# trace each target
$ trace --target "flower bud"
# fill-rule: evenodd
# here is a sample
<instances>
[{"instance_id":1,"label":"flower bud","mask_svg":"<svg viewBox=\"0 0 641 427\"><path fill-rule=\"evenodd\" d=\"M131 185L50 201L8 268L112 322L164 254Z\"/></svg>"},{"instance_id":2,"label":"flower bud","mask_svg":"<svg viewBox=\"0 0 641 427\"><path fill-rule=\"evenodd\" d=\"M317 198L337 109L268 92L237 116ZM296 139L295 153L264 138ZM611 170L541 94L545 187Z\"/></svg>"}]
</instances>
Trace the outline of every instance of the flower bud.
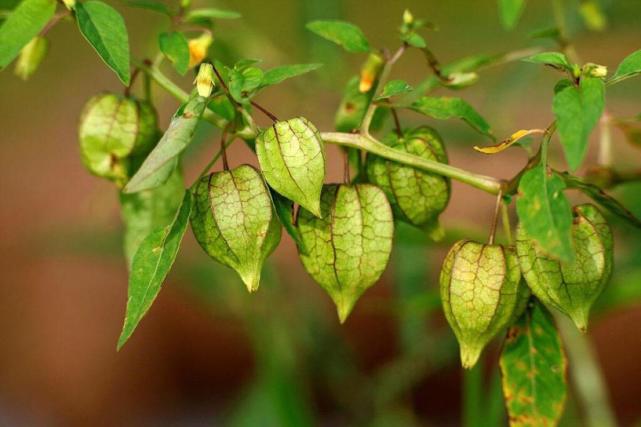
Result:
<instances>
[{"instance_id":1,"label":"flower bud","mask_svg":"<svg viewBox=\"0 0 641 427\"><path fill-rule=\"evenodd\" d=\"M37 69L44 58L48 50L48 40L41 36L35 36L28 44L23 47L21 51L15 67L15 74L24 80L27 80L30 76L34 74Z\"/></svg>"},{"instance_id":2,"label":"flower bud","mask_svg":"<svg viewBox=\"0 0 641 427\"><path fill-rule=\"evenodd\" d=\"M189 40L188 44L190 57L189 62L189 68L193 68L198 65L204 60L207 55L208 50L213 41L213 38L210 33L206 32L199 37L194 39Z\"/></svg>"},{"instance_id":3,"label":"flower bud","mask_svg":"<svg viewBox=\"0 0 641 427\"><path fill-rule=\"evenodd\" d=\"M383 59L380 54L375 53L371 53L366 61L361 68L359 86L359 91L362 93L368 92L372 87L374 83L378 78L381 71L384 63Z\"/></svg>"},{"instance_id":4,"label":"flower bud","mask_svg":"<svg viewBox=\"0 0 641 427\"><path fill-rule=\"evenodd\" d=\"M70 11L75 9L76 1L77 0L62 0L66 8Z\"/></svg>"},{"instance_id":5,"label":"flower bud","mask_svg":"<svg viewBox=\"0 0 641 427\"><path fill-rule=\"evenodd\" d=\"M518 226L516 246L523 275L534 295L549 308L555 308L570 317L578 328L584 332L587 328L590 309L609 279L612 270L613 258L613 241L611 231L605 219L596 207L590 204L585 204L574 207L574 221L572 225L572 239L575 252L574 260L569 262L560 261L547 255L527 235L522 227Z\"/></svg>"},{"instance_id":6,"label":"flower bud","mask_svg":"<svg viewBox=\"0 0 641 427\"><path fill-rule=\"evenodd\" d=\"M403 23L407 25L411 25L414 21L414 19L413 15L409 9L405 9L403 15Z\"/></svg>"},{"instance_id":7,"label":"flower bud","mask_svg":"<svg viewBox=\"0 0 641 427\"><path fill-rule=\"evenodd\" d=\"M212 64L206 63L200 64L199 70L197 76L194 81L196 85L197 89L199 95L206 98L210 96L213 90L214 86L214 73Z\"/></svg>"},{"instance_id":8,"label":"flower bud","mask_svg":"<svg viewBox=\"0 0 641 427\"><path fill-rule=\"evenodd\" d=\"M250 292L257 290L259 286L262 267L265 260L279 244L281 235L281 227L273 208L269 193L260 174L251 166L243 165L234 169L211 174L200 179L194 189L194 206L191 217L191 225L196 239L208 255L217 261L235 270L239 275Z\"/></svg>"},{"instance_id":9,"label":"flower bud","mask_svg":"<svg viewBox=\"0 0 641 427\"><path fill-rule=\"evenodd\" d=\"M445 258L440 277L440 290L445 315L459 342L461 362L464 368L470 368L475 365L482 351L489 341L507 327L516 317L516 312L523 309L527 290L522 290L520 270L514 249L500 245L485 244L464 240L456 243Z\"/></svg>"},{"instance_id":10,"label":"flower bud","mask_svg":"<svg viewBox=\"0 0 641 427\"><path fill-rule=\"evenodd\" d=\"M80 149L83 162L92 174L114 181L120 187L124 186L134 171L136 158L144 156L149 153L157 141L157 118L155 110L149 103L132 98L111 93L105 93L92 97L85 106L80 122L79 131Z\"/></svg>"},{"instance_id":11,"label":"flower bud","mask_svg":"<svg viewBox=\"0 0 641 427\"><path fill-rule=\"evenodd\" d=\"M378 188L370 184L340 185L324 185L321 196L321 218L304 209L299 210L297 225L305 251L299 250L299 255L306 270L314 279L330 296L335 303L340 321L344 322L362 293L379 279L388 262L392 246L393 234L393 216L385 194Z\"/></svg>"},{"instance_id":12,"label":"flower bud","mask_svg":"<svg viewBox=\"0 0 641 427\"><path fill-rule=\"evenodd\" d=\"M373 155L367 155L366 168L369 180L380 187L385 193L391 204L396 218L422 228L430 228L438 221L438 217L448 204L450 196L450 180L442 176L426 172ZM391 133L383 142L395 149L430 160L447 163L447 156L444 145L440 136L434 129L424 126L405 132L402 138Z\"/></svg>"}]
</instances>

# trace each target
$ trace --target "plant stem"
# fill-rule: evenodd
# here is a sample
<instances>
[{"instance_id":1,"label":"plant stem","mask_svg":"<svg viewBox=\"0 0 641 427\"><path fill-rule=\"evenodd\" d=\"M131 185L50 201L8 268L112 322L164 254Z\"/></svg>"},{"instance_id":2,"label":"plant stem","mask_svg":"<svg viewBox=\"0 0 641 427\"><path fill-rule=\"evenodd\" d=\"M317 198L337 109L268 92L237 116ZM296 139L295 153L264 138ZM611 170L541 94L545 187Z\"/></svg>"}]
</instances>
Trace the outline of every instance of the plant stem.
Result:
<instances>
[{"instance_id":1,"label":"plant stem","mask_svg":"<svg viewBox=\"0 0 641 427\"><path fill-rule=\"evenodd\" d=\"M585 422L588 427L615 427L617 423L607 395L607 388L593 347L588 336L582 333L564 316L556 315L557 325L564 339L565 349L570 363L571 377L579 405L583 412Z\"/></svg>"},{"instance_id":2,"label":"plant stem","mask_svg":"<svg viewBox=\"0 0 641 427\"><path fill-rule=\"evenodd\" d=\"M426 159L394 149L367 135L332 132L325 132L320 135L325 142L360 149L387 159L392 160L423 170L451 178L492 194L498 194L505 182L492 177L476 174L450 165ZM181 102L187 101L189 95L174 83L155 67L140 62L138 67L152 78L157 84ZM228 124L225 120L217 116L211 111L206 109L202 118L222 129ZM244 139L250 135L243 135Z\"/></svg>"},{"instance_id":3,"label":"plant stem","mask_svg":"<svg viewBox=\"0 0 641 427\"><path fill-rule=\"evenodd\" d=\"M467 184L491 194L499 194L504 183L504 181L491 177L477 174L446 164L422 158L390 147L382 143L370 136L356 134L333 132L322 132L321 137L325 142L360 149L387 159L395 161L422 170L451 178Z\"/></svg>"},{"instance_id":4,"label":"plant stem","mask_svg":"<svg viewBox=\"0 0 641 427\"><path fill-rule=\"evenodd\" d=\"M502 219L501 219L505 235L506 240L508 245L512 245L512 237L510 220L508 208L509 208L508 204L503 201L502 200L501 207Z\"/></svg>"},{"instance_id":5,"label":"plant stem","mask_svg":"<svg viewBox=\"0 0 641 427\"><path fill-rule=\"evenodd\" d=\"M483 388L482 365L481 360L470 370L465 369L463 375L463 420L462 425L465 427L478 427L483 425L483 415L482 402Z\"/></svg>"},{"instance_id":6,"label":"plant stem","mask_svg":"<svg viewBox=\"0 0 641 427\"><path fill-rule=\"evenodd\" d=\"M601 166L606 167L611 167L612 163L612 145L611 130L610 117L609 113L605 111L600 121L600 131L599 148L598 159L597 163Z\"/></svg>"},{"instance_id":7,"label":"plant stem","mask_svg":"<svg viewBox=\"0 0 641 427\"><path fill-rule=\"evenodd\" d=\"M491 226L489 238L488 242L489 246L494 244L496 232L498 221L501 205L503 205L502 197L502 193L503 192L499 191L497 198L494 212Z\"/></svg>"},{"instance_id":8,"label":"plant stem","mask_svg":"<svg viewBox=\"0 0 641 427\"><path fill-rule=\"evenodd\" d=\"M394 64L400 57L406 49L406 45L404 43L396 52L393 56L387 59L380 74L375 87L373 90L373 99L375 98L377 93L379 92L386 81L391 71L391 69ZM360 129L361 134L369 136L369 129L375 112L377 107L376 103L372 101L369 105L363 118Z\"/></svg>"}]
</instances>

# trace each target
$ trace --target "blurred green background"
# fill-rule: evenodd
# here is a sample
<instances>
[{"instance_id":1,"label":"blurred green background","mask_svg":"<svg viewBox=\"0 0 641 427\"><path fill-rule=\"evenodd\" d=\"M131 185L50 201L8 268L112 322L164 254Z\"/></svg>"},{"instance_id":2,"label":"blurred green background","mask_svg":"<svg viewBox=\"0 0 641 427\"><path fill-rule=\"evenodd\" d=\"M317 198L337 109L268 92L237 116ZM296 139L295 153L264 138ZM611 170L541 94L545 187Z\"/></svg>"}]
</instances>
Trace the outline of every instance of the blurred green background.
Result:
<instances>
[{"instance_id":1,"label":"blurred green background","mask_svg":"<svg viewBox=\"0 0 641 427\"><path fill-rule=\"evenodd\" d=\"M110 184L88 175L80 163L76 129L81 108L89 97L103 90L121 90L115 76L106 68L70 22L63 22L50 32L51 49L39 72L26 84L8 70L0 74L0 195L0 325L0 424L10 426L431 426L461 425L475 401L490 426L506 423L496 372L497 342L486 352L485 365L466 379L483 379L482 397L467 399L467 412L463 410L463 381L455 339L444 321L438 296L438 271L448 245L461 236L487 238L494 198L455 182L452 200L442 219L449 233L443 243L431 244L414 228L399 226L392 260L381 281L365 294L344 326L340 326L329 298L306 274L287 235L270 261L260 291L250 296L236 275L208 259L189 232L175 267L157 301L127 346L118 354L115 349L126 302L127 271L122 252L117 193ZM530 1L515 32L501 29L495 0L342 1L338 0L248 0L241 2L202 2L195 5L229 7L242 13L242 20L220 22L215 31L215 54L222 59L262 58L264 67L303 62L323 62L321 70L267 90L257 100L282 118L304 115L322 130L332 130L334 112L347 79L357 71L363 56L350 56L303 29L306 21L335 17L359 24L374 46L397 47L397 31L404 8L438 25L439 31L427 33L428 45L443 63L476 53L498 53L534 45L555 46L528 38L529 31L554 25L549 1ZM612 218L616 239L615 275L599 302L589 334L597 353L620 426L633 426L641 422L641 233ZM522 128L544 128L551 120L552 88L559 74L531 64L516 63L483 71L478 85L457 94L470 102L488 120L500 138ZM588 32L576 11L578 1L567 0L568 24L581 59L609 66L611 72L624 56L641 47L641 1L601 0L609 25L604 32ZM479 173L508 178L521 169L527 158L522 150L514 149L492 157L473 152L472 145L487 143L458 121L437 122L404 112L400 119L406 127L425 123L436 126L447 142L451 163ZM155 34L169 27L163 16L111 2L126 18L134 58L153 57L157 51ZM624 82L608 91L608 111L615 116L633 116L641 111L641 79ZM187 157L187 182L191 182L216 149L217 132L204 126ZM397 65L392 76L415 83L430 74L420 53L408 53ZM641 152L615 131L615 159L622 170L638 169ZM620 186L615 193L636 214L641 216L641 184ZM582 408L570 396L562 426L585 426ZM154 92L164 126L178 103L160 90ZM329 147L329 181L340 180L343 161L336 147ZM229 152L232 165L255 161L247 148L236 143ZM187 89L191 80L170 74Z\"/></svg>"}]
</instances>

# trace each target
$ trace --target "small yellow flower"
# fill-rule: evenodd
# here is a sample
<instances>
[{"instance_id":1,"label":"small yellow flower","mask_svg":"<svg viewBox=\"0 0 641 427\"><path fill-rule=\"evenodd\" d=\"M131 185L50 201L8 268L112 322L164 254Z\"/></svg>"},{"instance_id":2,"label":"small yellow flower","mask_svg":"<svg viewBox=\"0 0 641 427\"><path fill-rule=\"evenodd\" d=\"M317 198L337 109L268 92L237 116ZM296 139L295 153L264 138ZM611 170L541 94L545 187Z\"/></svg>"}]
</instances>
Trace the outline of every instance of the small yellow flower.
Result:
<instances>
[{"instance_id":1,"label":"small yellow flower","mask_svg":"<svg viewBox=\"0 0 641 427\"><path fill-rule=\"evenodd\" d=\"M189 68L193 68L199 64L204 60L207 55L209 46L212 44L213 38L210 33L205 33L199 37L194 39L189 40L188 44L190 57L189 64Z\"/></svg>"}]
</instances>

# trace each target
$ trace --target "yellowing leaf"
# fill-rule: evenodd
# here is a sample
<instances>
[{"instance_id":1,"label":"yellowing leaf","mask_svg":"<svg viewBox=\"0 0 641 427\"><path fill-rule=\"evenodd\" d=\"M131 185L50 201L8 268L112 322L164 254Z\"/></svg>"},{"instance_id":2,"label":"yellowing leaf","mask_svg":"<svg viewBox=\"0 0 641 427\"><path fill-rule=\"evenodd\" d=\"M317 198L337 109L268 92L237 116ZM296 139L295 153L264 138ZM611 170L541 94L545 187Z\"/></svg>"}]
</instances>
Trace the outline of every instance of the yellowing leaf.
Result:
<instances>
[{"instance_id":1,"label":"yellowing leaf","mask_svg":"<svg viewBox=\"0 0 641 427\"><path fill-rule=\"evenodd\" d=\"M472 147L477 151L486 154L495 154L503 151L511 146L517 142L521 139L527 136L534 134L541 134L545 133L545 130L539 129L532 129L528 130L520 130L514 133L508 138L495 145L487 146L483 147L477 146Z\"/></svg>"}]
</instances>

